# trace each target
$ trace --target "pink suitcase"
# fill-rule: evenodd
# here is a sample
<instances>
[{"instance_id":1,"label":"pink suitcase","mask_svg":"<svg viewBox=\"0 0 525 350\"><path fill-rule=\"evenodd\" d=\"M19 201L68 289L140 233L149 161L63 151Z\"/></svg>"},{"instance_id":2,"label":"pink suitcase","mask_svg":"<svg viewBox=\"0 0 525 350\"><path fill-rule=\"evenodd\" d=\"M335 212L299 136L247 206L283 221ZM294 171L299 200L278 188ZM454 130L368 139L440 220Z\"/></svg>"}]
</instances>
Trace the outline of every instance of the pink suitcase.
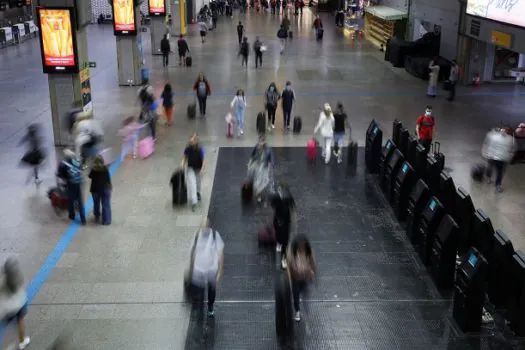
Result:
<instances>
[{"instance_id":1,"label":"pink suitcase","mask_svg":"<svg viewBox=\"0 0 525 350\"><path fill-rule=\"evenodd\" d=\"M138 145L138 150L139 156L142 160L143 159L147 158L153 154L155 150L155 143L152 137L148 136L140 141Z\"/></svg>"},{"instance_id":2,"label":"pink suitcase","mask_svg":"<svg viewBox=\"0 0 525 350\"><path fill-rule=\"evenodd\" d=\"M316 152L317 144L315 140L313 138L307 141L307 156L309 160L315 160L316 158Z\"/></svg>"},{"instance_id":3,"label":"pink suitcase","mask_svg":"<svg viewBox=\"0 0 525 350\"><path fill-rule=\"evenodd\" d=\"M235 128L234 121L233 117L231 113L228 113L225 118L226 124L226 136L229 138L233 138L234 136Z\"/></svg>"}]
</instances>

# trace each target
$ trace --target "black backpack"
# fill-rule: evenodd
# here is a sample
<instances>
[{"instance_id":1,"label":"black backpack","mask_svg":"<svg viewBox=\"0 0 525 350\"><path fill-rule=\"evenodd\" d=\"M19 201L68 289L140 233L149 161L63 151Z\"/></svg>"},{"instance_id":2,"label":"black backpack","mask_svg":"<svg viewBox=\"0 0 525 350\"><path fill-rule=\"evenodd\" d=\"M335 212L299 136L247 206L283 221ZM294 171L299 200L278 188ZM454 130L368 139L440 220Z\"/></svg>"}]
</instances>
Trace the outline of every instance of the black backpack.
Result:
<instances>
[{"instance_id":1,"label":"black backpack","mask_svg":"<svg viewBox=\"0 0 525 350\"><path fill-rule=\"evenodd\" d=\"M153 96L150 94L148 92L149 85L147 85L143 87L142 88L140 91L139 96L143 104L150 103L154 102L153 101Z\"/></svg>"},{"instance_id":2,"label":"black backpack","mask_svg":"<svg viewBox=\"0 0 525 350\"><path fill-rule=\"evenodd\" d=\"M17 260L13 258L8 258L5 263L4 266L5 279L5 283L8 289L11 293L15 293L22 287L24 282L22 272L19 264Z\"/></svg>"}]
</instances>

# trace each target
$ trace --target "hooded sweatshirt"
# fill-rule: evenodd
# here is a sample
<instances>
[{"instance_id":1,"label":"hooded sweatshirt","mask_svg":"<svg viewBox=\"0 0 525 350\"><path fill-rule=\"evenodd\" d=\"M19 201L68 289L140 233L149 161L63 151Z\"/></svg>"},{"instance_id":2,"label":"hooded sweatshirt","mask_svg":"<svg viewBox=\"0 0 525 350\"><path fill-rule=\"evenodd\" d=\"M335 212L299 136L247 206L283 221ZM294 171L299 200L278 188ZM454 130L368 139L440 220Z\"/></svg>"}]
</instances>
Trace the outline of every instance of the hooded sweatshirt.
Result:
<instances>
[{"instance_id":1,"label":"hooded sweatshirt","mask_svg":"<svg viewBox=\"0 0 525 350\"><path fill-rule=\"evenodd\" d=\"M333 130L335 122L332 112L327 116L324 111L322 111L319 118L318 122L314 130L314 134L320 131L321 135L326 138L330 138L333 137Z\"/></svg>"}]
</instances>

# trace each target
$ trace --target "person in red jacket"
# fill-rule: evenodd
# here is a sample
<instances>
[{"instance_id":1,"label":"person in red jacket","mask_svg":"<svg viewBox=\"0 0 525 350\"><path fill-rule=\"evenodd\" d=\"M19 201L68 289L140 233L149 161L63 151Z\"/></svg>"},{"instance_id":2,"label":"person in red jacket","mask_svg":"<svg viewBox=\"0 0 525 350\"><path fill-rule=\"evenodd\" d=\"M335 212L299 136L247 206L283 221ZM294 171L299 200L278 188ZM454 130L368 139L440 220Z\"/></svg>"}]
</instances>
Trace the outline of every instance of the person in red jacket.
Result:
<instances>
[{"instance_id":1,"label":"person in red jacket","mask_svg":"<svg viewBox=\"0 0 525 350\"><path fill-rule=\"evenodd\" d=\"M425 114L417 118L416 123L416 133L418 138L418 142L425 147L427 153L429 152L433 137L433 133L435 124L435 120L432 114L432 106L427 105L425 109Z\"/></svg>"},{"instance_id":2,"label":"person in red jacket","mask_svg":"<svg viewBox=\"0 0 525 350\"><path fill-rule=\"evenodd\" d=\"M204 117L206 113L206 104L207 98L211 93L211 91L209 83L202 72L200 72L198 77L192 89L196 92L196 96L198 101L200 113L201 117Z\"/></svg>"}]
</instances>

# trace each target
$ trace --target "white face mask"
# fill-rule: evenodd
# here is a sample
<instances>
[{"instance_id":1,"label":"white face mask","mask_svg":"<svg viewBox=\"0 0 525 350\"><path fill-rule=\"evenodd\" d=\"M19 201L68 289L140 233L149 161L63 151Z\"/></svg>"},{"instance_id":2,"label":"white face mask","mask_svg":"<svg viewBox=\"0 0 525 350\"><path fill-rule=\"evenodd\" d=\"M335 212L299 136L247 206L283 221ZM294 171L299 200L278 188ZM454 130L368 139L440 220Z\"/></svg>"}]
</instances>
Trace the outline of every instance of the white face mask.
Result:
<instances>
[{"instance_id":1,"label":"white face mask","mask_svg":"<svg viewBox=\"0 0 525 350\"><path fill-rule=\"evenodd\" d=\"M427 110L426 112L425 110L425 115L427 116L431 116L432 112L432 111Z\"/></svg>"}]
</instances>

